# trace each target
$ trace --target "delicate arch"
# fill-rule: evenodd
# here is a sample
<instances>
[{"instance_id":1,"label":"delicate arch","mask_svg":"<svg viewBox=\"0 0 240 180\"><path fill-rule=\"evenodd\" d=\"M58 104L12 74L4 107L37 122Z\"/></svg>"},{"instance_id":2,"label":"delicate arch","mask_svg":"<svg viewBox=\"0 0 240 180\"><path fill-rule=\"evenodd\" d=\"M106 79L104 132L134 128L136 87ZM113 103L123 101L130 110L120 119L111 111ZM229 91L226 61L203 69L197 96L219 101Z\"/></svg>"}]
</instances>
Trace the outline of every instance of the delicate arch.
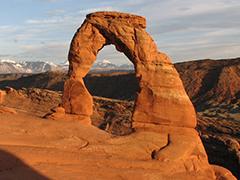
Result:
<instances>
[{"instance_id":1,"label":"delicate arch","mask_svg":"<svg viewBox=\"0 0 240 180\"><path fill-rule=\"evenodd\" d=\"M153 125L164 125L190 127L196 127L196 118L194 108L185 91L182 83L176 70L167 55L159 52L155 43L145 30L146 26L146 21L144 17L124 13L114 12L97 12L88 15L82 25L75 34L70 46L69 55L69 74L70 78L65 82L63 98L63 105L67 113L77 114L89 117L92 113L92 105L93 107L92 97L89 93L84 84L83 79L89 71L95 60L98 52L106 45L110 44L114 44L117 50L124 53L135 66L136 75L139 80L139 84L140 90L135 103L135 108L133 114L134 127L145 127Z\"/></svg>"}]
</instances>

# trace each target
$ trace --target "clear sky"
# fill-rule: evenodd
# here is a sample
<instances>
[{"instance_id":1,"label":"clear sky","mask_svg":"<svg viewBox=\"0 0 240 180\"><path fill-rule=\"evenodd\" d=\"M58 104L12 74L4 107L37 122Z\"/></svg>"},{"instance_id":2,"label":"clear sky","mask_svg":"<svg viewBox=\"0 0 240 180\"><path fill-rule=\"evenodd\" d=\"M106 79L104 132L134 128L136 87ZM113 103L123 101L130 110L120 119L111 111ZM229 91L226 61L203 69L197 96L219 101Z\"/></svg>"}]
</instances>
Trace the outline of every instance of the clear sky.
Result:
<instances>
[{"instance_id":1,"label":"clear sky","mask_svg":"<svg viewBox=\"0 0 240 180\"><path fill-rule=\"evenodd\" d=\"M165 52L172 58L174 62L184 61L196 59L240 57L240 0L108 0L11 0L2 0L0 6L0 59L35 60L51 61L57 63L61 63L67 60L67 56L70 42L76 30L82 23L86 15L91 12L104 10L111 11L120 11L132 13L145 16L147 20L147 31L151 34L158 46L159 50ZM116 63L125 63L124 56L112 47L106 46L100 53L98 57L99 60L107 59Z\"/></svg>"}]
</instances>

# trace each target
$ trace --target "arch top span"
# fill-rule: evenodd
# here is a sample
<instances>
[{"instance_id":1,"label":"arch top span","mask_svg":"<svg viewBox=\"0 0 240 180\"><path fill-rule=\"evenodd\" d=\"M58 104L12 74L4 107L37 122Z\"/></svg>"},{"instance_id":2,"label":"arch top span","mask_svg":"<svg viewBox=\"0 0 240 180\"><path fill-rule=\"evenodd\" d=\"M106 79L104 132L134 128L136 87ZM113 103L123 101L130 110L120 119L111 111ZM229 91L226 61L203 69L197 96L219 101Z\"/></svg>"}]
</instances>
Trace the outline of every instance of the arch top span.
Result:
<instances>
[{"instance_id":1,"label":"arch top span","mask_svg":"<svg viewBox=\"0 0 240 180\"><path fill-rule=\"evenodd\" d=\"M182 83L176 70L172 64L170 59L166 54L159 52L156 45L151 37L146 31L146 21L144 17L125 13L115 12L96 12L87 15L85 20L74 36L69 51L69 74L70 78L65 82L63 100L63 105L67 113L79 114L90 117L92 110L92 98L86 88L82 79L88 72L93 64L99 51L106 45L111 44L115 45L117 50L124 53L135 66L136 76L138 77L140 90L135 103L135 107L132 118L134 122L134 127L140 127L153 124L189 127L196 127L196 118L194 108L185 91Z\"/></svg>"},{"instance_id":2,"label":"arch top span","mask_svg":"<svg viewBox=\"0 0 240 180\"><path fill-rule=\"evenodd\" d=\"M103 12L99 12L91 13L86 16L86 20L92 23L93 24L107 24L119 21L121 21L121 25L123 25L140 28L146 28L146 20L144 17L127 13L115 12L111 12L101 11ZM103 21L104 19L105 21L105 22Z\"/></svg>"}]
</instances>

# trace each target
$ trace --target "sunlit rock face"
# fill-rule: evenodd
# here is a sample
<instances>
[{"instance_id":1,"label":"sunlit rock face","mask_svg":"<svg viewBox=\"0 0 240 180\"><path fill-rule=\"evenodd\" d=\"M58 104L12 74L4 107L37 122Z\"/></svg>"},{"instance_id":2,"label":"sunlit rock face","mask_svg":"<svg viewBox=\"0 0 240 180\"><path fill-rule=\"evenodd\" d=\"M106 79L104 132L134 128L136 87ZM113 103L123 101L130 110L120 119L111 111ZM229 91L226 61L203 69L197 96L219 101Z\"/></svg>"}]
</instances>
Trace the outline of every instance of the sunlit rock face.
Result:
<instances>
[{"instance_id":1,"label":"sunlit rock face","mask_svg":"<svg viewBox=\"0 0 240 180\"><path fill-rule=\"evenodd\" d=\"M135 128L146 127L152 124L159 125L165 125L185 127L196 127L196 118L194 108L185 91L182 83L177 72L172 64L170 59L166 54L159 52L156 45L151 37L146 31L146 21L144 17L124 13L114 12L97 12L88 15L82 25L77 31L72 41L69 53L69 74L70 78L65 83L63 99L63 105L67 113L82 115L88 117L92 114L92 107L93 105L92 98L84 84L83 79L89 71L96 59L97 54L105 45L114 44L117 50L124 53L134 65L140 88L135 104L135 108L133 114L133 124Z\"/></svg>"}]
</instances>

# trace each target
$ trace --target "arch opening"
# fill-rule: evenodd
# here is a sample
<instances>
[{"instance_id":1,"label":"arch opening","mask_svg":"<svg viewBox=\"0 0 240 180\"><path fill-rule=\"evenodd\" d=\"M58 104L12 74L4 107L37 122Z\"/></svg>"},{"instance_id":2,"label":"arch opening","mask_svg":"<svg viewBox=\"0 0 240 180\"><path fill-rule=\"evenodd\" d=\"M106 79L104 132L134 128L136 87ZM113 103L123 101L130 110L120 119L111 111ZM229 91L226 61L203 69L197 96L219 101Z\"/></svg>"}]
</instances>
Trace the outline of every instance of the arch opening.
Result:
<instances>
[{"instance_id":1,"label":"arch opening","mask_svg":"<svg viewBox=\"0 0 240 180\"><path fill-rule=\"evenodd\" d=\"M136 79L134 66L130 60L122 53L116 50L113 45L108 45L103 48L99 52L95 61L87 75L84 79L85 84L91 95L114 99L125 100L134 100L136 96L136 93L139 89L137 80Z\"/></svg>"}]
</instances>

